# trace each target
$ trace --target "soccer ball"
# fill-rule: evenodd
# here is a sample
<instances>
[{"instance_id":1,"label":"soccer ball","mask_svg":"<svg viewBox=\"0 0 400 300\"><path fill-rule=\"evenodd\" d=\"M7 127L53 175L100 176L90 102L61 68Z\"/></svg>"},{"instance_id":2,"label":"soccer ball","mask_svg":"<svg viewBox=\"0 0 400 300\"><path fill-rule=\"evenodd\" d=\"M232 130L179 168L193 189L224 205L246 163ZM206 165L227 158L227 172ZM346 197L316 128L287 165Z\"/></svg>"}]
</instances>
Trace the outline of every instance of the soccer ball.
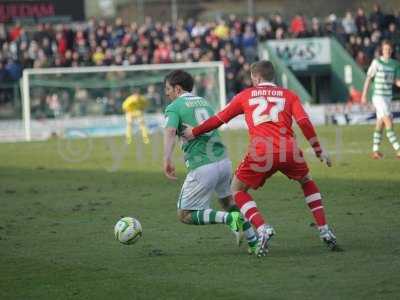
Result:
<instances>
[{"instance_id":1,"label":"soccer ball","mask_svg":"<svg viewBox=\"0 0 400 300\"><path fill-rule=\"evenodd\" d=\"M133 244L139 240L142 235L142 227L140 223L137 219L130 217L122 217L116 224L114 228L114 230L115 238L120 242L124 244Z\"/></svg>"}]
</instances>

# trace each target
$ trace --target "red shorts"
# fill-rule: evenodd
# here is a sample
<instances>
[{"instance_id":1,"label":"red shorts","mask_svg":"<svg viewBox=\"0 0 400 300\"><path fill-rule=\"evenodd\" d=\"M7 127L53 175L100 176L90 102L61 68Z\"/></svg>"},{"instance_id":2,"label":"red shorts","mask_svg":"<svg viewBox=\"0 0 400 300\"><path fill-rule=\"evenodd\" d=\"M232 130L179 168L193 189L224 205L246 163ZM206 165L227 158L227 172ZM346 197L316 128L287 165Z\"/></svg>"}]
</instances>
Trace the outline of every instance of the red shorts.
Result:
<instances>
[{"instance_id":1,"label":"red shorts","mask_svg":"<svg viewBox=\"0 0 400 300\"><path fill-rule=\"evenodd\" d=\"M265 181L276 172L279 171L284 174L290 179L299 180L306 176L309 172L309 169L304 159L301 150L298 153L292 152L272 153L264 155L264 157L254 157L249 152L245 157L236 170L235 174L238 179L250 187L256 189L264 185Z\"/></svg>"}]
</instances>

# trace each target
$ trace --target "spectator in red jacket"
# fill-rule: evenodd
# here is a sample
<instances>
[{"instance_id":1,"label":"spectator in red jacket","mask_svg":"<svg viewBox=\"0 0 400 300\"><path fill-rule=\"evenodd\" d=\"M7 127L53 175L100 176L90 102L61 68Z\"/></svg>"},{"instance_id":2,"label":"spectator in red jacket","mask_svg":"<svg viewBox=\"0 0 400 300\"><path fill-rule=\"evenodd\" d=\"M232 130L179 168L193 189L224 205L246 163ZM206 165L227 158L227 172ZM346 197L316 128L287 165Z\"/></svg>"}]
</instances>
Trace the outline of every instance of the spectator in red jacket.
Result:
<instances>
[{"instance_id":1,"label":"spectator in red jacket","mask_svg":"<svg viewBox=\"0 0 400 300\"><path fill-rule=\"evenodd\" d=\"M295 37L304 37L306 32L306 24L305 20L303 16L299 14L298 14L292 19L290 27L290 31L293 35Z\"/></svg>"}]
</instances>

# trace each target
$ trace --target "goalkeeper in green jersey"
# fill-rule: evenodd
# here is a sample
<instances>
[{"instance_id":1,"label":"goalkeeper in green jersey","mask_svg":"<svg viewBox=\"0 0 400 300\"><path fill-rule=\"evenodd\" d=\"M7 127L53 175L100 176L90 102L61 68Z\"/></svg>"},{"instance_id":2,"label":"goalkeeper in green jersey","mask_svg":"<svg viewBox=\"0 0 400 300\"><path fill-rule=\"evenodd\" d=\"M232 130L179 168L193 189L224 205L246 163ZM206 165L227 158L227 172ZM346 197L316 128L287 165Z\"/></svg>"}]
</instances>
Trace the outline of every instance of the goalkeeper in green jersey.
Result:
<instances>
[{"instance_id":1,"label":"goalkeeper in green jersey","mask_svg":"<svg viewBox=\"0 0 400 300\"><path fill-rule=\"evenodd\" d=\"M169 179L176 180L175 167L172 158L177 136L181 139L184 158L188 173L182 187L177 204L178 219L185 224L201 225L212 224L227 224L236 235L238 245L240 245L242 230L247 239L250 250L255 247L257 240L256 234L249 222L244 222L239 210L235 205L232 196L230 185L232 170L232 165L226 154L226 149L220 138L218 131L216 130L190 141L185 140L180 134L184 128L184 124L195 126L212 116L214 112L209 103L204 98L191 94L194 83L193 77L187 72L180 70L174 70L165 77L165 93L171 102L165 110L166 122L164 133L164 173ZM210 208L211 197L215 191L218 196L220 203L224 211L217 211Z\"/></svg>"},{"instance_id":2,"label":"goalkeeper in green jersey","mask_svg":"<svg viewBox=\"0 0 400 300\"><path fill-rule=\"evenodd\" d=\"M366 79L364 85L362 96L362 102L363 104L367 103L367 96L369 85L373 82L372 102L376 110L376 124L375 131L373 135L373 150L372 157L375 159L379 159L383 157L382 153L378 150L381 142L383 128L386 127L386 135L396 152L397 158L400 158L400 145L394 132L390 106L392 101L393 85L394 84L400 87L400 63L397 61L391 58L392 52L392 44L388 41L383 41L381 47L382 56L373 60L368 70Z\"/></svg>"}]
</instances>

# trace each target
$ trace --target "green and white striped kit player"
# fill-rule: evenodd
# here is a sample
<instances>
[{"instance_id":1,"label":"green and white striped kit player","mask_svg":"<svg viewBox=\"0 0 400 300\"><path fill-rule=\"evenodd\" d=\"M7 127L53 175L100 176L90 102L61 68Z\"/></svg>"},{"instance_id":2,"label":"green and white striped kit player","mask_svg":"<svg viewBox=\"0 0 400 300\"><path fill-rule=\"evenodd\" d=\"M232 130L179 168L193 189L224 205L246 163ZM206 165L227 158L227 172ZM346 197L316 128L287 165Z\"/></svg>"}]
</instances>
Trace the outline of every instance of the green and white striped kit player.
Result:
<instances>
[{"instance_id":1,"label":"green and white striped kit player","mask_svg":"<svg viewBox=\"0 0 400 300\"><path fill-rule=\"evenodd\" d=\"M374 78L373 87L372 102L376 110L377 119L380 119L384 117L391 117L391 103L393 95L393 85L396 79L400 79L400 63L392 58L385 61L382 57L373 60L368 70L367 75ZM400 151L400 145L392 128L386 131L387 137L395 150ZM381 143L382 135L381 131L375 131L373 138L373 152L377 152Z\"/></svg>"},{"instance_id":2,"label":"green and white striped kit player","mask_svg":"<svg viewBox=\"0 0 400 300\"><path fill-rule=\"evenodd\" d=\"M177 205L178 209L192 211L192 224L199 225L222 223L230 224L230 213L223 211L217 211L210 209L210 201L215 191L219 199L223 199L232 195L230 186L232 171L232 162L227 158L226 149L217 130L215 130L207 134L198 137L190 141L180 138L182 143L181 147L184 154L185 164L189 171L183 184ZM215 114L207 99L188 93L184 93L167 106L165 111L167 128L176 128L178 137L186 124L194 127ZM250 246L256 245L257 239L254 229L246 222L243 226L243 232L247 239ZM239 211L236 206L230 212Z\"/></svg>"},{"instance_id":3,"label":"green and white striped kit player","mask_svg":"<svg viewBox=\"0 0 400 300\"><path fill-rule=\"evenodd\" d=\"M185 124L196 126L207 119L214 114L214 112L208 101L201 97L192 95L191 93L185 93L168 105L165 112L166 116L166 127L172 127L177 129L177 134L179 135ZM182 140L182 149L186 166L190 170L194 170L199 167L208 164L227 158L226 153L226 149L221 140L218 131L214 130L208 134L199 137L189 142Z\"/></svg>"}]
</instances>

